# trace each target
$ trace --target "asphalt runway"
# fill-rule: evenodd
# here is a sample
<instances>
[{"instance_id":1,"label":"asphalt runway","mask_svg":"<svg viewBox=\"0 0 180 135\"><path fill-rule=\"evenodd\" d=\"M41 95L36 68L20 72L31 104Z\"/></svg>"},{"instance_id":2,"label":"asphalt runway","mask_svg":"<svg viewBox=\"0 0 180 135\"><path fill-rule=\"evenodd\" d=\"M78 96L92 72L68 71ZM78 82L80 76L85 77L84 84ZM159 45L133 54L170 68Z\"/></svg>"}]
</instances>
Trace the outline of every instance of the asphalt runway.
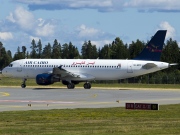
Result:
<instances>
[{"instance_id":1,"label":"asphalt runway","mask_svg":"<svg viewBox=\"0 0 180 135\"><path fill-rule=\"evenodd\" d=\"M149 89L143 90L134 90L128 89L130 90L108 89L89 89L91 90L84 89L80 89L76 88L76 89L53 88L24 88L26 89L18 88L0 88L0 111L4 111L25 110L31 110L54 109L59 109L90 108L96 108L119 107L124 107L126 103L157 103L160 105L165 104L180 104L180 90L147 90Z\"/></svg>"}]
</instances>

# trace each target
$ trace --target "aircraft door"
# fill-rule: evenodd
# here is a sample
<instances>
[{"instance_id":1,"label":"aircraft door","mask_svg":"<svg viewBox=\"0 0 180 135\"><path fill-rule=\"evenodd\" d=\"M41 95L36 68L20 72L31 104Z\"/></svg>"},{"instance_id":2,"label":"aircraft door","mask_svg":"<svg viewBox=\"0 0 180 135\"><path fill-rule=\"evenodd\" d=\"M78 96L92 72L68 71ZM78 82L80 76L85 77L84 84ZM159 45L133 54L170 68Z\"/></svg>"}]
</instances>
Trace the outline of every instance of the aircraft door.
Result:
<instances>
[{"instance_id":1,"label":"aircraft door","mask_svg":"<svg viewBox=\"0 0 180 135\"><path fill-rule=\"evenodd\" d=\"M17 67L17 72L22 72L22 70L23 62L21 61Z\"/></svg>"},{"instance_id":2,"label":"aircraft door","mask_svg":"<svg viewBox=\"0 0 180 135\"><path fill-rule=\"evenodd\" d=\"M133 73L133 62L129 62L127 65L127 73Z\"/></svg>"}]
</instances>

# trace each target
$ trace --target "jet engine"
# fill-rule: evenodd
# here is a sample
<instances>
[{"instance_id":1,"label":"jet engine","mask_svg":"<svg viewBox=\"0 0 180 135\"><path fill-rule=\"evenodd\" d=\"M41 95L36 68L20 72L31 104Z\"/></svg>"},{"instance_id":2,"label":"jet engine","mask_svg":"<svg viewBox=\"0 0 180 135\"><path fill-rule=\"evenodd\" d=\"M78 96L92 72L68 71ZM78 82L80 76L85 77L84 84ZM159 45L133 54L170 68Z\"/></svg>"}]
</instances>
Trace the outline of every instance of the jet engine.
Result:
<instances>
[{"instance_id":1,"label":"jet engine","mask_svg":"<svg viewBox=\"0 0 180 135\"><path fill-rule=\"evenodd\" d=\"M55 82L60 82L60 78L57 78L55 77L51 74L38 74L36 77L36 83L39 85L49 85L54 83Z\"/></svg>"}]
</instances>

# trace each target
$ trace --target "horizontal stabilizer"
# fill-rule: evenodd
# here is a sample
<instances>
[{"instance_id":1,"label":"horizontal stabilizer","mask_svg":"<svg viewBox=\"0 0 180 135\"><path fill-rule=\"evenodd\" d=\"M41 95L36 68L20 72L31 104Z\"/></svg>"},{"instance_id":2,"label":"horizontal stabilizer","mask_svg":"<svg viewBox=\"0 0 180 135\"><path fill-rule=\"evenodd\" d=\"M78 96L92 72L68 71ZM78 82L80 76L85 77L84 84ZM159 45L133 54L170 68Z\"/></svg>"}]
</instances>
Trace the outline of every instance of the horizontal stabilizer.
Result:
<instances>
[{"instance_id":1,"label":"horizontal stabilizer","mask_svg":"<svg viewBox=\"0 0 180 135\"><path fill-rule=\"evenodd\" d=\"M147 70L152 68L157 67L157 65L153 63L148 63L143 66L142 67L143 69L147 69Z\"/></svg>"}]
</instances>

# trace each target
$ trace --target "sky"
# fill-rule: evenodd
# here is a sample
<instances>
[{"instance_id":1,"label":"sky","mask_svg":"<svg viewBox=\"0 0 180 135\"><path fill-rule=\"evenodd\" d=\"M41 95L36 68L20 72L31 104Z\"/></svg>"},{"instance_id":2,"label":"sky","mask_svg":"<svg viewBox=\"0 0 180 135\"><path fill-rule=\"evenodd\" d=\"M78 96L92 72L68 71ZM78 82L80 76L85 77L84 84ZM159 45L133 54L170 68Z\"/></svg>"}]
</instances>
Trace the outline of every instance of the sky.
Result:
<instances>
[{"instance_id":1,"label":"sky","mask_svg":"<svg viewBox=\"0 0 180 135\"><path fill-rule=\"evenodd\" d=\"M79 52L84 42L89 40L98 48L110 43L117 37L118 37L125 43L129 44L138 39L145 42L151 38L155 33L159 29L167 30L166 41L170 38L177 41L180 47L180 0L0 0L0 40L5 48L14 54L17 50L18 47L26 46L28 51L31 51L30 47L32 39L35 39L36 43L41 40L43 47L50 42L52 46L55 39L61 44L72 42L72 44L78 47Z\"/></svg>"}]
</instances>

